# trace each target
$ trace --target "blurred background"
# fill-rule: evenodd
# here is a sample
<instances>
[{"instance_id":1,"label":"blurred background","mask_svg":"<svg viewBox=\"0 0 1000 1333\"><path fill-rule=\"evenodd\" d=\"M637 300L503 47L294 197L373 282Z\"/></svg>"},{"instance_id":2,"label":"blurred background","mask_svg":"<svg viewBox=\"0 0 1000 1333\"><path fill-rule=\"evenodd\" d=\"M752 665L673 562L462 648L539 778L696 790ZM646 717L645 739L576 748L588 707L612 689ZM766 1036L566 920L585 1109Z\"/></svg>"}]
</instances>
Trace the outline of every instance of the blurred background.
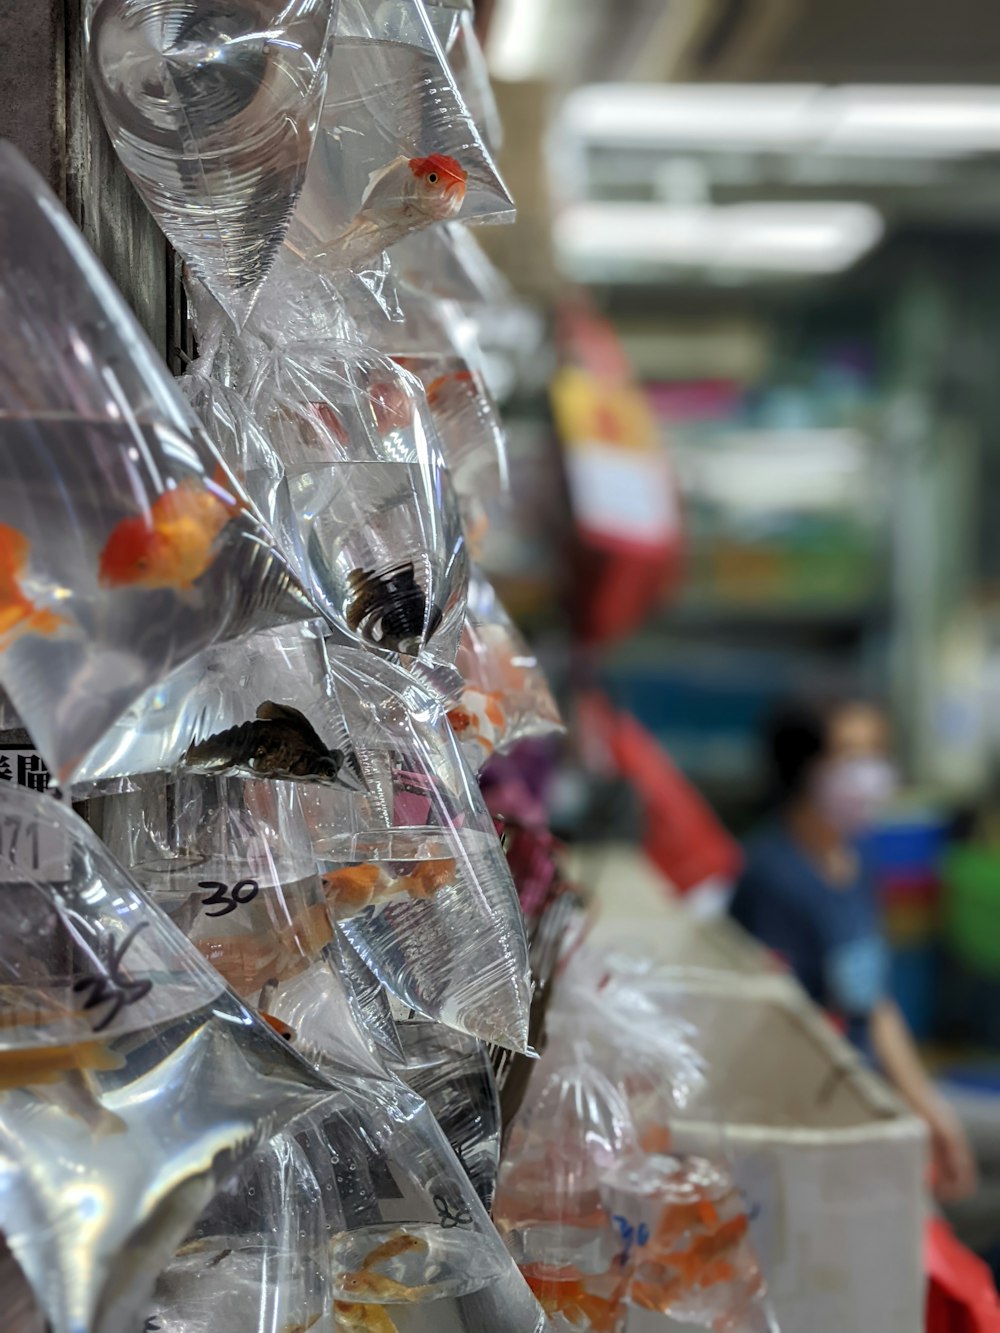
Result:
<instances>
[{"instance_id":1,"label":"blurred background","mask_svg":"<svg viewBox=\"0 0 1000 1333\"><path fill-rule=\"evenodd\" d=\"M801 691L862 691L888 705L904 787L869 838L892 961L892 992L973 1138L984 1178L977 1196L950 1214L962 1238L998 1266L1000 1220L1000 374L1000 8L988 0L924 6L897 0L485 0L477 15L505 128L501 165L519 205L517 224L478 233L517 295L486 341L516 456L517 502L492 525L488 562L510 607L533 634L575 725L548 789L553 822L603 901L604 917L667 923L670 895L683 892L704 903L733 877L732 844L756 820L765 796L759 726L777 698ZM634 721L633 746L607 725L610 714Z\"/></svg>"}]
</instances>

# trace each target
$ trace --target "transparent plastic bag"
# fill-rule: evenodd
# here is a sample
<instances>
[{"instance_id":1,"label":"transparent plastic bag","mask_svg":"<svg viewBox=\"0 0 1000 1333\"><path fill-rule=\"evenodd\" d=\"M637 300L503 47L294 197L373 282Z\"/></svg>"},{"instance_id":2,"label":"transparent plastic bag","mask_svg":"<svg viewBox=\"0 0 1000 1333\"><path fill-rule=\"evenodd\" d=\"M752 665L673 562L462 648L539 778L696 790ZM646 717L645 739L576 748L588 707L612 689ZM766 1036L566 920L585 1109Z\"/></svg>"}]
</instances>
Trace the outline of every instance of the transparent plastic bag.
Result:
<instances>
[{"instance_id":1,"label":"transparent plastic bag","mask_svg":"<svg viewBox=\"0 0 1000 1333\"><path fill-rule=\"evenodd\" d=\"M443 300L454 301L470 312L488 317L515 299L508 281L486 254L470 229L461 223L447 223L432 228L412 233L392 247L390 257L395 272L403 284Z\"/></svg>"},{"instance_id":2,"label":"transparent plastic bag","mask_svg":"<svg viewBox=\"0 0 1000 1333\"><path fill-rule=\"evenodd\" d=\"M457 36L459 16L466 11L472 12L474 8L473 0L425 0L425 11L443 52L448 54Z\"/></svg>"},{"instance_id":3,"label":"transparent plastic bag","mask_svg":"<svg viewBox=\"0 0 1000 1333\"><path fill-rule=\"evenodd\" d=\"M287 236L287 246L311 263L331 269L355 269L411 231L455 218L503 220L513 217L513 203L462 99L423 5L413 0L342 0L329 70L328 91L305 184Z\"/></svg>"},{"instance_id":4,"label":"transparent plastic bag","mask_svg":"<svg viewBox=\"0 0 1000 1333\"><path fill-rule=\"evenodd\" d=\"M81 783L98 792L125 775L162 772L180 767L192 772L339 785L353 790L360 784L359 771L353 747L329 681L329 665L324 640L304 626L281 632L267 632L241 640L237 650L226 646L203 654L144 696L120 718L88 760L80 775Z\"/></svg>"},{"instance_id":5,"label":"transparent plastic bag","mask_svg":"<svg viewBox=\"0 0 1000 1333\"><path fill-rule=\"evenodd\" d=\"M207 645L315 612L271 536L190 412L132 315L51 192L11 148L0 144L0 327L6 331L0 362L0 474L0 681L61 785L71 782L86 755L114 721L142 692Z\"/></svg>"},{"instance_id":6,"label":"transparent plastic bag","mask_svg":"<svg viewBox=\"0 0 1000 1333\"><path fill-rule=\"evenodd\" d=\"M236 391L210 376L208 366L199 361L193 365L179 382L180 388L225 462L268 525L283 555L305 586L309 586L309 571L292 504L287 480L282 463L253 419L247 405Z\"/></svg>"},{"instance_id":7,"label":"transparent plastic bag","mask_svg":"<svg viewBox=\"0 0 1000 1333\"><path fill-rule=\"evenodd\" d=\"M302 800L324 872L328 902L349 941L386 988L418 1013L488 1041L523 1051L526 1043L530 988L526 937L515 890L494 825L435 698L402 670L355 650L331 651L331 684L352 738L366 788L364 794L306 787Z\"/></svg>"},{"instance_id":8,"label":"transparent plastic bag","mask_svg":"<svg viewBox=\"0 0 1000 1333\"><path fill-rule=\"evenodd\" d=\"M243 324L281 244L303 184L324 97L336 0L99 0L90 0L89 67L101 114L122 163L164 233L236 324Z\"/></svg>"},{"instance_id":9,"label":"transparent plastic bag","mask_svg":"<svg viewBox=\"0 0 1000 1333\"><path fill-rule=\"evenodd\" d=\"M459 515L437 437L418 384L386 358L351 344L291 344L261 360L248 393L254 412L284 464L310 568L314 594L334 624L368 648L453 662L461 630L467 583L467 562Z\"/></svg>"},{"instance_id":10,"label":"transparent plastic bag","mask_svg":"<svg viewBox=\"0 0 1000 1333\"><path fill-rule=\"evenodd\" d=\"M493 1069L484 1043L439 1024L414 1019L398 1025L406 1062L397 1071L405 1083L427 1103L487 1211L492 1205L500 1154L501 1118L499 1095Z\"/></svg>"},{"instance_id":11,"label":"transparent plastic bag","mask_svg":"<svg viewBox=\"0 0 1000 1333\"><path fill-rule=\"evenodd\" d=\"M447 717L471 765L477 770L496 752L502 753L525 739L555 734L565 730L538 659L509 617L491 584L477 568L471 574L465 625L456 664L466 684L460 699Z\"/></svg>"},{"instance_id":12,"label":"transparent plastic bag","mask_svg":"<svg viewBox=\"0 0 1000 1333\"><path fill-rule=\"evenodd\" d=\"M0 953L0 1156L6 1187L0 1195L0 1228L55 1332L113 1330L136 1323L158 1271L226 1176L285 1121L328 1100L332 1087L224 988L221 978L134 885L79 816L53 798L11 787L0 792L0 884L8 927Z\"/></svg>"},{"instance_id":13,"label":"transparent plastic bag","mask_svg":"<svg viewBox=\"0 0 1000 1333\"><path fill-rule=\"evenodd\" d=\"M543 1333L545 1318L516 1269L428 1107L406 1087L391 1081L343 1089L335 1112L305 1117L291 1131L318 1179L325 1211L336 1327L372 1333L408 1333L431 1328L437 1333Z\"/></svg>"},{"instance_id":14,"label":"transparent plastic bag","mask_svg":"<svg viewBox=\"0 0 1000 1333\"><path fill-rule=\"evenodd\" d=\"M502 146L503 136L501 119L492 87L486 59L476 31L474 12L466 9L459 13L454 36L447 51L449 65L462 98L485 144L492 154L497 154Z\"/></svg>"},{"instance_id":15,"label":"transparent plastic bag","mask_svg":"<svg viewBox=\"0 0 1000 1333\"><path fill-rule=\"evenodd\" d=\"M304 1154L289 1134L278 1134L256 1152L212 1200L158 1279L144 1327L150 1333L245 1333L249 1329L288 1333L309 1329L329 1313L328 1268L320 1188Z\"/></svg>"},{"instance_id":16,"label":"transparent plastic bag","mask_svg":"<svg viewBox=\"0 0 1000 1333\"><path fill-rule=\"evenodd\" d=\"M336 970L343 981L355 1020L363 1030L369 1032L376 1045L386 1058L393 1062L402 1062L404 1057L392 1011L389 996L380 982L351 944L338 925L335 927L333 948L336 959Z\"/></svg>"},{"instance_id":17,"label":"transparent plastic bag","mask_svg":"<svg viewBox=\"0 0 1000 1333\"><path fill-rule=\"evenodd\" d=\"M586 1044L579 1044L570 1052L545 1056L533 1075L525 1100L512 1125L502 1161L492 1215L508 1247L550 1319L553 1330L591 1330L595 1333L617 1333L624 1327L627 1272L622 1259L622 1238L614 1217L621 1204L612 1187L625 1167L642 1165L637 1140L626 1104L612 1084L593 1067Z\"/></svg>"}]
</instances>

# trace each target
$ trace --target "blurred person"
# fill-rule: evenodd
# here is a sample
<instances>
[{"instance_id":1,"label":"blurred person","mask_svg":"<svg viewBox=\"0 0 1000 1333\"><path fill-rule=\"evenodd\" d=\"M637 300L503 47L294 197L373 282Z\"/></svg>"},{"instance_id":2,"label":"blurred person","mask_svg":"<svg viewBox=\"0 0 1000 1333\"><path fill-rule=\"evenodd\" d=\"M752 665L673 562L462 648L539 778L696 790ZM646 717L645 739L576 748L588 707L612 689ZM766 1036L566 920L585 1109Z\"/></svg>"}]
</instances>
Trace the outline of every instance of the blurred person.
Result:
<instances>
[{"instance_id":1,"label":"blurred person","mask_svg":"<svg viewBox=\"0 0 1000 1333\"><path fill-rule=\"evenodd\" d=\"M958 1115L937 1091L925 1070L904 1017L888 993L889 953L882 932L874 882L855 843L896 789L896 776L889 754L889 725L879 707L855 698L824 704L796 703L784 707L773 719L766 736L777 816L747 843L745 866L728 910L734 919L787 963L811 998L844 1023L848 1037L876 1064L930 1128L936 1191L941 1199L954 1201L973 1193L978 1179L974 1159Z\"/></svg>"}]
</instances>

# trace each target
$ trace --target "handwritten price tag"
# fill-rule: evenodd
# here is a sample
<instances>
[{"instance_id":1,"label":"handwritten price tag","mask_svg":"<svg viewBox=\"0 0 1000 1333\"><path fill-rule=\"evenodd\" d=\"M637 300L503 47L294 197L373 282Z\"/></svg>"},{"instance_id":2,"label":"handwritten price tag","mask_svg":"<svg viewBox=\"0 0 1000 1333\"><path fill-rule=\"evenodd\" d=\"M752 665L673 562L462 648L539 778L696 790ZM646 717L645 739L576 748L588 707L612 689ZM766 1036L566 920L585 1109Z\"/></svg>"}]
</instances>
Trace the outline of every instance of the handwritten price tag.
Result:
<instances>
[{"instance_id":1,"label":"handwritten price tag","mask_svg":"<svg viewBox=\"0 0 1000 1333\"><path fill-rule=\"evenodd\" d=\"M37 818L11 814L0 815L0 883L24 882L26 877L44 880L53 883L65 883L70 879L71 869L70 846L62 830Z\"/></svg>"}]
</instances>

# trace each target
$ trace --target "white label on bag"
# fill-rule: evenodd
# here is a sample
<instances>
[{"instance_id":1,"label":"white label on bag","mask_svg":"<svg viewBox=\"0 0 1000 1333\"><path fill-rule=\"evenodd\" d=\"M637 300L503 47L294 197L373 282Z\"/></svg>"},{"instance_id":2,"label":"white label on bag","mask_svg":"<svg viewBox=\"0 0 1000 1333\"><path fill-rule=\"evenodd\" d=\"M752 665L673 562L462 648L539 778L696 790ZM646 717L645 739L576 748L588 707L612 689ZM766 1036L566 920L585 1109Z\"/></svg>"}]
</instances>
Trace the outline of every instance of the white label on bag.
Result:
<instances>
[{"instance_id":1,"label":"white label on bag","mask_svg":"<svg viewBox=\"0 0 1000 1333\"><path fill-rule=\"evenodd\" d=\"M23 882L26 874L55 883L68 882L71 872L70 846L62 829L34 816L0 812L0 883ZM40 755L32 747L8 746L0 749L0 784L7 783L38 792L48 791L51 775Z\"/></svg>"}]
</instances>

